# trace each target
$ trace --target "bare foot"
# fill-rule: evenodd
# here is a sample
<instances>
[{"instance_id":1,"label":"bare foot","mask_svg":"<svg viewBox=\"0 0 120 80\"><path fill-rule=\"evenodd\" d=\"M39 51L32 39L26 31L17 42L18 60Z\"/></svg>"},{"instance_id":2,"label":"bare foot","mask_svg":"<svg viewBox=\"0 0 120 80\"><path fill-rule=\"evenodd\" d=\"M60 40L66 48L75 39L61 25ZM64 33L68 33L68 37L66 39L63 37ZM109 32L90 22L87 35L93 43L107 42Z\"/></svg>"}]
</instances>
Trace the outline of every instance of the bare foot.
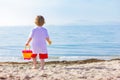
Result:
<instances>
[{"instance_id":1,"label":"bare foot","mask_svg":"<svg viewBox=\"0 0 120 80\"><path fill-rule=\"evenodd\" d=\"M39 69L42 70L44 70L44 68Z\"/></svg>"},{"instance_id":2,"label":"bare foot","mask_svg":"<svg viewBox=\"0 0 120 80\"><path fill-rule=\"evenodd\" d=\"M37 67L35 66L33 66L32 69L37 69Z\"/></svg>"}]
</instances>

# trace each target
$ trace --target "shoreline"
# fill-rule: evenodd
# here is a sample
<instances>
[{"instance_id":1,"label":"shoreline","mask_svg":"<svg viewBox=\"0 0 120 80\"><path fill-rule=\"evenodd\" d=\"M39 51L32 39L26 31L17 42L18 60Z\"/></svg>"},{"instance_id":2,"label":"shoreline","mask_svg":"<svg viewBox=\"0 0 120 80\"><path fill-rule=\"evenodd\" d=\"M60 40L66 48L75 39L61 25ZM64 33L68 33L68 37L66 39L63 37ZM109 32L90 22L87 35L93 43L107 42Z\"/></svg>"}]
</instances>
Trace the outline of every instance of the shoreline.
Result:
<instances>
[{"instance_id":1,"label":"shoreline","mask_svg":"<svg viewBox=\"0 0 120 80\"><path fill-rule=\"evenodd\" d=\"M113 59L120 58L119 54L118 56L113 55L115 56L53 56L55 57L51 56L47 59L45 60L46 62L57 61L78 61L92 59L96 59L105 60L109 60ZM32 58L31 60L24 60L22 56L20 57L21 56L17 57L0 57L0 62L32 62ZM41 61L39 59L36 60Z\"/></svg>"},{"instance_id":2,"label":"shoreline","mask_svg":"<svg viewBox=\"0 0 120 80\"><path fill-rule=\"evenodd\" d=\"M46 61L45 64L84 64L88 63L101 62L107 61L120 60L120 58L115 58L107 60L103 59L91 58L92 59L79 60L67 61L69 60L57 61ZM0 62L0 64L28 64L33 62L31 61L29 61L25 62L27 61L23 62L19 62L15 61L17 62L9 61L5 61L7 62ZM39 61L37 61L37 64L41 62Z\"/></svg>"},{"instance_id":3,"label":"shoreline","mask_svg":"<svg viewBox=\"0 0 120 80\"><path fill-rule=\"evenodd\" d=\"M94 62L98 62L105 61L109 61L109 60L95 59L88 59L84 60L80 60L70 61L65 60L61 61L48 61L44 63L49 64L73 64L71 63L79 64L77 63L82 64ZM0 62L0 64L27 64L32 63L32 61L24 62L13 62L9 61L11 62L8 61L6 62ZM40 61L37 61L37 63L40 63Z\"/></svg>"}]
</instances>

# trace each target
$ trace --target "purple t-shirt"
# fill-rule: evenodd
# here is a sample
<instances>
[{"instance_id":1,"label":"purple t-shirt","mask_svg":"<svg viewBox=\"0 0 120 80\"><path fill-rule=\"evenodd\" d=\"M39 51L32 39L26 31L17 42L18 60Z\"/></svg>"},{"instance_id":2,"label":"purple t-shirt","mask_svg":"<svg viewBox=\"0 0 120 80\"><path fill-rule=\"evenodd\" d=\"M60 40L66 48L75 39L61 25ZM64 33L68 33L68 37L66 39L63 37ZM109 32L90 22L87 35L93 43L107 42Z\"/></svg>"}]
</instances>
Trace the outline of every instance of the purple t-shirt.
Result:
<instances>
[{"instance_id":1,"label":"purple t-shirt","mask_svg":"<svg viewBox=\"0 0 120 80\"><path fill-rule=\"evenodd\" d=\"M49 36L47 31L48 30L43 27L37 27L35 28L34 28L30 34L30 38L32 38L32 42L31 46L32 46L33 53L37 54L42 53L43 54L47 54L48 53L47 50L46 38L50 37Z\"/></svg>"}]
</instances>

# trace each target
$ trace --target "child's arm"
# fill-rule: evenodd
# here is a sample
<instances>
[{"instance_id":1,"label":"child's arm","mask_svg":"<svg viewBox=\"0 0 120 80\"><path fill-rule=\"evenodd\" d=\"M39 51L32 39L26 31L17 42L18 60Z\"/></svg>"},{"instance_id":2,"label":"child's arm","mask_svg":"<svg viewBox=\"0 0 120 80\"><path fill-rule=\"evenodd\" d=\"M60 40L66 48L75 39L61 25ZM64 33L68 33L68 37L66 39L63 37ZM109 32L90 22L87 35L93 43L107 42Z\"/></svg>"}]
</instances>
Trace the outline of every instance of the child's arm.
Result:
<instances>
[{"instance_id":1,"label":"child's arm","mask_svg":"<svg viewBox=\"0 0 120 80\"><path fill-rule=\"evenodd\" d=\"M47 41L50 46L52 42L51 41L49 38L46 38Z\"/></svg>"},{"instance_id":2,"label":"child's arm","mask_svg":"<svg viewBox=\"0 0 120 80\"><path fill-rule=\"evenodd\" d=\"M32 38L29 38L27 42L26 41L26 46L29 46L30 41L31 43Z\"/></svg>"}]
</instances>

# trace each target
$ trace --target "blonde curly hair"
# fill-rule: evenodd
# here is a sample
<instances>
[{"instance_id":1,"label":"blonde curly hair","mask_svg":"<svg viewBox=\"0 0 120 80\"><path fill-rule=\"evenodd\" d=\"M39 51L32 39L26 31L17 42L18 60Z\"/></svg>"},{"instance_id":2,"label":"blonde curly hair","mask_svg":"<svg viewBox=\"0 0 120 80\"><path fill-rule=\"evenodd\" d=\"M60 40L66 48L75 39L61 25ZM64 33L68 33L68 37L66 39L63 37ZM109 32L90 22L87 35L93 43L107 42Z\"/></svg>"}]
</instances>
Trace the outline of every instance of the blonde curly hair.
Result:
<instances>
[{"instance_id":1,"label":"blonde curly hair","mask_svg":"<svg viewBox=\"0 0 120 80\"><path fill-rule=\"evenodd\" d=\"M36 16L35 20L35 24L38 26L43 26L45 24L45 20L43 16L39 15L40 16Z\"/></svg>"}]
</instances>

